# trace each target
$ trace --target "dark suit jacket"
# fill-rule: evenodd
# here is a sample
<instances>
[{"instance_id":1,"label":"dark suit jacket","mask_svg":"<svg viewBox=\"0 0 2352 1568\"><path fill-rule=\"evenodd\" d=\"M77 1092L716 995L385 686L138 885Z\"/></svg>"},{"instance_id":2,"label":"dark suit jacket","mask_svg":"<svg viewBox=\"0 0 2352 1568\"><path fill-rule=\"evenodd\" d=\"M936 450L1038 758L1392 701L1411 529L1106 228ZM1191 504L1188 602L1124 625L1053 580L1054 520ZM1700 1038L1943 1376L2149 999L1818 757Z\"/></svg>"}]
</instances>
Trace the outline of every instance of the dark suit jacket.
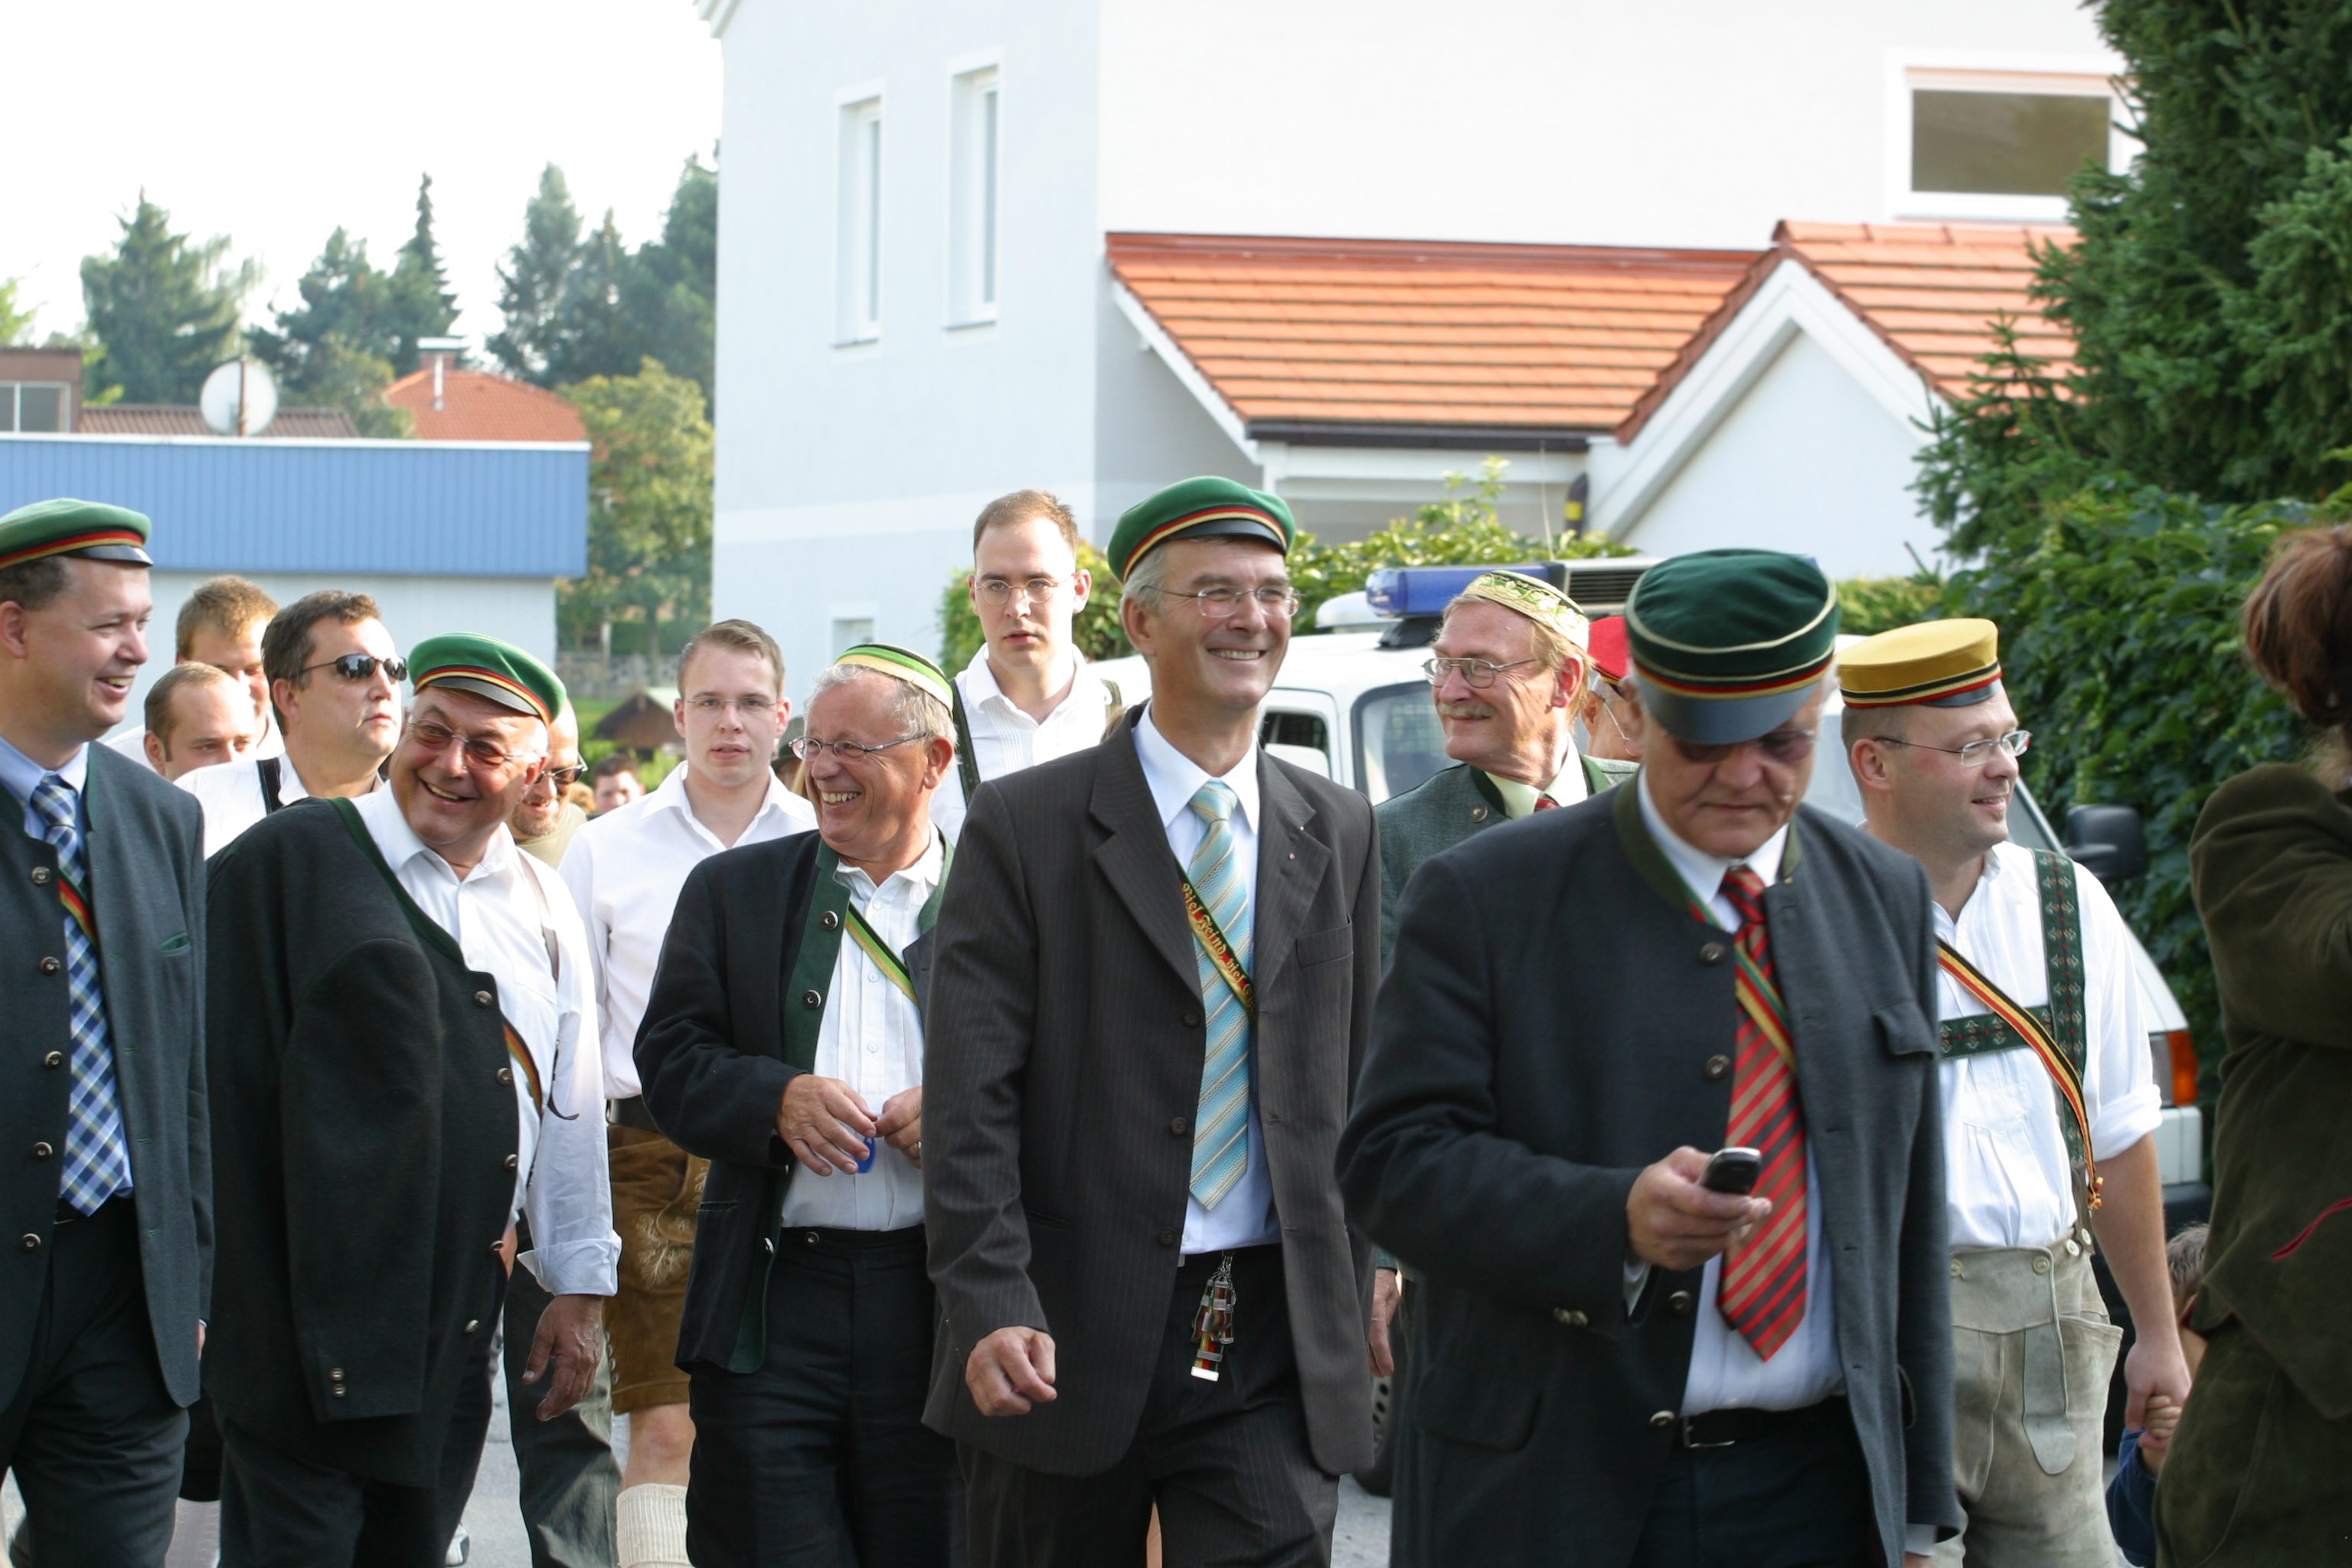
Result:
<instances>
[{"instance_id":1,"label":"dark suit jacket","mask_svg":"<svg viewBox=\"0 0 2352 1568\"><path fill-rule=\"evenodd\" d=\"M1136 1434L1178 1262L1205 1042L1202 991L1175 860L1135 752L1132 718L1099 747L983 784L964 826L940 925L926 1068L927 1199L931 1270L945 1309L926 1422L951 1436L1034 1469L1084 1476L1115 1464ZM1370 806L1360 795L1263 755L1252 970L1259 1002L1254 1078L1283 1240L1287 1299L1312 1456L1328 1473L1360 1468L1370 1458L1368 1254L1342 1215L1331 1163L1366 1038L1377 963L1378 858ZM982 1417L962 1382L970 1348L994 1331L1019 1324L1055 1336L1058 1399L1023 1416Z\"/></svg>"},{"instance_id":2,"label":"dark suit jacket","mask_svg":"<svg viewBox=\"0 0 2352 1568\"><path fill-rule=\"evenodd\" d=\"M803 933L816 885L821 837L810 832L721 852L699 863L688 876L672 915L635 1050L647 1110L667 1138L710 1163L700 1207L676 1363L688 1369L752 1371L764 1354L765 1295L783 1198L798 1161L775 1131L785 1086L805 1069L789 1060L795 1039L812 1058L827 976L811 977L802 963ZM920 1002L929 985L933 939L926 934L902 952Z\"/></svg>"},{"instance_id":3,"label":"dark suit jacket","mask_svg":"<svg viewBox=\"0 0 2352 1568\"><path fill-rule=\"evenodd\" d=\"M1732 1075L1709 1062L1732 1051L1737 1013L1727 934L1697 920L1642 823L1635 783L1583 805L1486 831L1427 862L1408 888L1372 1047L1339 1160L1350 1215L1422 1276L1414 1318L1416 1459L1397 1495L1398 1563L1626 1563L1651 1500L1672 1435L1652 1417L1679 1409L1695 1335L1691 1304L1701 1273L1654 1271L1629 1321L1624 1294L1628 1194L1639 1171L1681 1144L1711 1150L1725 1142ZM1800 1089L1832 1270L1838 1348L1888 1563L1899 1563L1906 1522L1958 1526L1951 1464L1952 1383L1932 939L1927 884L1916 863L1806 807L1799 810L1780 879L1765 894L1772 948L1796 1042Z\"/></svg>"},{"instance_id":4,"label":"dark suit jacket","mask_svg":"<svg viewBox=\"0 0 2352 1568\"><path fill-rule=\"evenodd\" d=\"M280 1449L369 1479L409 1487L433 1485L467 1351L494 1330L500 1274L497 1253L516 1182L517 1117L494 976L467 968L454 941L388 886L332 803L300 803L257 823L211 860L210 1051L219 1237L218 1302L204 1360L205 1382L223 1420Z\"/></svg>"},{"instance_id":5,"label":"dark suit jacket","mask_svg":"<svg viewBox=\"0 0 2352 1568\"><path fill-rule=\"evenodd\" d=\"M95 742L88 748L85 847L109 1031L131 1156L147 1311L164 1382L175 1402L193 1405L199 1390L195 1325L210 1313L213 1229L202 985L205 927L200 807L144 766ZM0 943L12 957L0 970L0 1010L12 1047L0 1055L0 1209L5 1209L5 1262L0 1269L0 1406L16 1395L40 1304L57 1205L71 1077L68 980L55 849L22 831L22 804L0 789ZM60 966L51 973L38 961L51 956ZM55 1152L33 1157L37 1142Z\"/></svg>"}]
</instances>

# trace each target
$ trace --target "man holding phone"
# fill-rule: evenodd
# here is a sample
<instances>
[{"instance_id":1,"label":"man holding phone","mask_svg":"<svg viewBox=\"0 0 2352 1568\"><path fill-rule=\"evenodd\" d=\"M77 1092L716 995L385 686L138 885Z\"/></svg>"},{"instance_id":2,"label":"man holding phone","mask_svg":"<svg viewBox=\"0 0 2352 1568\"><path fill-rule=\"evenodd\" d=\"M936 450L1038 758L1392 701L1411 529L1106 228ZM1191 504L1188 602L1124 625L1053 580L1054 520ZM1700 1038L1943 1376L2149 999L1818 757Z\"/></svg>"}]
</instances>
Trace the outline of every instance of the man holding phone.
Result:
<instances>
[{"instance_id":1,"label":"man holding phone","mask_svg":"<svg viewBox=\"0 0 2352 1568\"><path fill-rule=\"evenodd\" d=\"M1952 1485L1942 1141L1931 1024L1936 989L1927 886L1916 866L1800 803L1808 781L1839 616L1833 588L1809 561L1738 549L1677 557L1645 575L1627 609L1642 773L1610 795L1490 830L1429 861L1406 889L1370 1053L1338 1158L1350 1217L1421 1276L1412 1348L1419 1438L1397 1489L1396 1563L1578 1562L1604 1568L1795 1568L1804 1564L1916 1562L1959 1522ZM1707 1190L1708 1149L1757 1151L1753 1195Z\"/></svg>"}]
</instances>

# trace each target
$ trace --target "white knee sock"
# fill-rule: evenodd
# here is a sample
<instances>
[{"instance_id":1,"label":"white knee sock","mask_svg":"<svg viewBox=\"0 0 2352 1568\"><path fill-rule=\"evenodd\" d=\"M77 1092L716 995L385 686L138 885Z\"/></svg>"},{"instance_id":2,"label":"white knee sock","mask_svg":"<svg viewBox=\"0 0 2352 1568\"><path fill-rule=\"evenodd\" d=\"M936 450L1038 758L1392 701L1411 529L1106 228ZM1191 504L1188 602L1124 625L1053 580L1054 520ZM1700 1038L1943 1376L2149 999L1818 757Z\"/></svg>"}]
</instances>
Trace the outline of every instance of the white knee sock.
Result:
<instances>
[{"instance_id":1,"label":"white knee sock","mask_svg":"<svg viewBox=\"0 0 2352 1568\"><path fill-rule=\"evenodd\" d=\"M617 1543L619 1568L690 1568L686 1544L686 1487L646 1483L623 1489L617 1500Z\"/></svg>"}]
</instances>

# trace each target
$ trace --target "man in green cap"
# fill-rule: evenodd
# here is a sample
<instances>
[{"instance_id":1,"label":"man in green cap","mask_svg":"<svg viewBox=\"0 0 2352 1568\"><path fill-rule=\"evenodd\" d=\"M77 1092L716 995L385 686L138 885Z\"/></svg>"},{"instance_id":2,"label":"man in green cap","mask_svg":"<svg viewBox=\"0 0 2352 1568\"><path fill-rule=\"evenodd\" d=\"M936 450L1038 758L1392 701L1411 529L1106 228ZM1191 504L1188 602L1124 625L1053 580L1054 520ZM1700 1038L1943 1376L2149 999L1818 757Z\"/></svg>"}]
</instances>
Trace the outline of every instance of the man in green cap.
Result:
<instances>
[{"instance_id":1,"label":"man in green cap","mask_svg":"<svg viewBox=\"0 0 2352 1568\"><path fill-rule=\"evenodd\" d=\"M1413 1445L1398 1485L1393 1557L1400 1564L1582 1563L1600 1568L1794 1568L1794 1564L1911 1562L1958 1527L1929 889L1916 863L1799 804L1809 780L1838 619L1834 589L1809 561L1743 549L1676 557L1644 575L1627 610L1643 763L1635 784L1584 805L1487 831L1427 862L1406 889L1371 1049L1339 1158L1350 1215L1417 1272Z\"/></svg>"},{"instance_id":2,"label":"man in green cap","mask_svg":"<svg viewBox=\"0 0 2352 1568\"><path fill-rule=\"evenodd\" d=\"M970 1498L972 1562L993 1568L1139 1561L1155 1505L1171 1563L1328 1562L1339 1476L1370 1462L1369 1255L1342 1219L1331 1164L1367 1034L1378 961L1379 850L1363 796L1262 753L1258 713L1286 652L1297 600L1286 570L1294 524L1281 500L1220 478L1170 486L1123 515L1110 542L1127 633L1152 669L1152 699L1098 747L981 784L964 826L941 929L926 1103L930 1263L944 1314L927 1420L958 1441Z\"/></svg>"},{"instance_id":3,"label":"man in green cap","mask_svg":"<svg viewBox=\"0 0 2352 1568\"><path fill-rule=\"evenodd\" d=\"M546 767L549 724L564 698L557 678L530 655L486 637L444 636L418 644L408 661L414 693L383 790L275 813L213 860L208 983L220 1243L216 1327L205 1368L225 1440L223 1560L239 1564L437 1563L469 1491L489 1413L490 1352L506 1277L503 1237L526 1211L534 1249L519 1260L551 1295L530 1357L543 1418L562 1414L585 1393L601 1353L601 1300L613 1292L619 1243L610 1226L593 977L581 921L557 874L517 849L507 825L515 804Z\"/></svg>"},{"instance_id":4,"label":"man in green cap","mask_svg":"<svg viewBox=\"0 0 2352 1568\"><path fill-rule=\"evenodd\" d=\"M684 1555L703 1568L859 1563L899 1568L948 1568L953 1536L954 1453L921 1422L938 1311L924 1266L925 1032L931 935L950 858L929 805L953 763L949 678L929 658L901 647L867 643L846 649L816 680L796 753L804 763L818 829L716 852L688 874L670 920L635 1053L646 1108L665 1136L709 1163L675 1358L690 1376L693 1441Z\"/></svg>"},{"instance_id":5,"label":"man in green cap","mask_svg":"<svg viewBox=\"0 0 2352 1568\"><path fill-rule=\"evenodd\" d=\"M140 763L94 742L124 717L136 672L148 658L149 519L116 506L58 499L0 516L0 782L16 814L0 838L0 909L10 959L0 980L8 1048L0 1055L0 1130L9 1153L0 1194L8 1240L0 1284L0 1467L15 1474L44 1563L160 1565L170 1542L213 1264L201 977L205 929L200 816L194 803Z\"/></svg>"}]
</instances>

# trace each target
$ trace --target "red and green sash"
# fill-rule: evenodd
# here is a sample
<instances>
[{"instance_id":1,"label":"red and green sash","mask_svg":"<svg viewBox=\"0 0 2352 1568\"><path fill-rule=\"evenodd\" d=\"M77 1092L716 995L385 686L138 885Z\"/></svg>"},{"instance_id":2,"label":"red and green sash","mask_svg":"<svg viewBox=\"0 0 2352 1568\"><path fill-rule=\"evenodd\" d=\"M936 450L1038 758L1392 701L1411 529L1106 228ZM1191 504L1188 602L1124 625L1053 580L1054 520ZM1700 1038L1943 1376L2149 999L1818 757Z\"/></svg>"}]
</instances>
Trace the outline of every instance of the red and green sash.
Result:
<instances>
[{"instance_id":1,"label":"red and green sash","mask_svg":"<svg viewBox=\"0 0 2352 1568\"><path fill-rule=\"evenodd\" d=\"M1202 947L1250 1019L1255 1019L1253 980L1240 963L1231 944L1206 907L1189 876L1182 878L1182 893L1191 927Z\"/></svg>"}]
</instances>

